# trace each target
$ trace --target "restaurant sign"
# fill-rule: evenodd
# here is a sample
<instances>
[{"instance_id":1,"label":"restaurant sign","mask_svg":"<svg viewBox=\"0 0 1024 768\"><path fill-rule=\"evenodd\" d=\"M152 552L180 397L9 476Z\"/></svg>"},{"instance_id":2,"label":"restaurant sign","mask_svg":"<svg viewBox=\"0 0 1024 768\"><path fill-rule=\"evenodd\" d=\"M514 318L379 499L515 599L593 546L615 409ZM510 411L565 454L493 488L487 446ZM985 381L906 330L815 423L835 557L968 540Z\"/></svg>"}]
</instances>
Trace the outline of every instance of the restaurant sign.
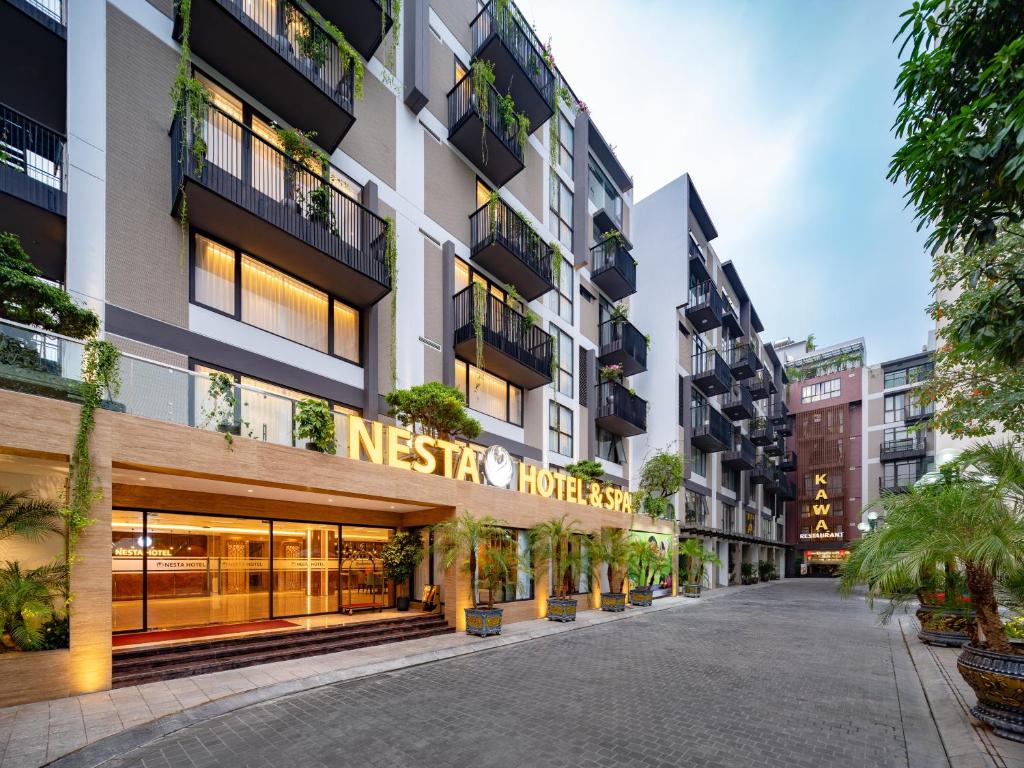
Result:
<instances>
[{"instance_id":1,"label":"restaurant sign","mask_svg":"<svg viewBox=\"0 0 1024 768\"><path fill-rule=\"evenodd\" d=\"M839 540L843 539L843 532L830 530L825 518L830 514L832 506L826 488L828 482L827 473L815 473L815 485L817 489L812 505L812 517L816 521L811 532L800 532L800 538L807 540L827 540L832 539Z\"/></svg>"},{"instance_id":2,"label":"restaurant sign","mask_svg":"<svg viewBox=\"0 0 1024 768\"><path fill-rule=\"evenodd\" d=\"M565 473L514 461L504 446L493 445L484 452L482 459L472 447L424 434L415 434L404 428L367 420L355 415L348 415L347 458L425 474L439 474L447 478L517 490L522 493L631 514L633 510L632 495L627 491L595 482L589 483Z\"/></svg>"}]
</instances>

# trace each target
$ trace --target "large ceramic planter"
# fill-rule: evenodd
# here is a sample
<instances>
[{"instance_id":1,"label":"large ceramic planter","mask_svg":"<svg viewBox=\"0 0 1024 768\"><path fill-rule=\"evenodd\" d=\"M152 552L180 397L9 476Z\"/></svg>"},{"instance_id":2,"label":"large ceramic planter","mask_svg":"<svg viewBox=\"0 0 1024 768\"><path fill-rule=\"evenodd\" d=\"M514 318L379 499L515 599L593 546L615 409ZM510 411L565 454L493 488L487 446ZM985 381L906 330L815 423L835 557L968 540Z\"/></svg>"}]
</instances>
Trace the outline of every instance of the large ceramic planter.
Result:
<instances>
[{"instance_id":1,"label":"large ceramic planter","mask_svg":"<svg viewBox=\"0 0 1024 768\"><path fill-rule=\"evenodd\" d=\"M638 606L651 606L653 602L653 587L644 587L642 588L631 588L629 592L629 601L631 605Z\"/></svg>"},{"instance_id":2,"label":"large ceramic planter","mask_svg":"<svg viewBox=\"0 0 1024 768\"><path fill-rule=\"evenodd\" d=\"M980 720L992 726L997 735L1019 742L1024 742L1024 655L1006 654L965 645L957 661L958 670L977 695L977 705L971 709L971 713Z\"/></svg>"},{"instance_id":3,"label":"large ceramic planter","mask_svg":"<svg viewBox=\"0 0 1024 768\"><path fill-rule=\"evenodd\" d=\"M601 610L609 612L621 612L625 610L626 598L626 593L614 593L610 592L601 594Z\"/></svg>"},{"instance_id":4,"label":"large ceramic planter","mask_svg":"<svg viewBox=\"0 0 1024 768\"><path fill-rule=\"evenodd\" d=\"M568 622L576 620L577 608L577 599L572 599L547 598L547 617L548 621Z\"/></svg>"},{"instance_id":5,"label":"large ceramic planter","mask_svg":"<svg viewBox=\"0 0 1024 768\"><path fill-rule=\"evenodd\" d=\"M962 647L969 639L967 629L968 623L975 618L975 612L970 609L960 609L943 606L929 606L925 605L918 608L915 614L920 626L918 636L924 643L948 647Z\"/></svg>"},{"instance_id":6,"label":"large ceramic planter","mask_svg":"<svg viewBox=\"0 0 1024 768\"><path fill-rule=\"evenodd\" d=\"M701 584L685 584L683 592L684 597L691 598L699 598L701 595Z\"/></svg>"},{"instance_id":7,"label":"large ceramic planter","mask_svg":"<svg viewBox=\"0 0 1024 768\"><path fill-rule=\"evenodd\" d=\"M497 608L465 608L466 624L466 634L484 637L501 634L503 609Z\"/></svg>"}]
</instances>

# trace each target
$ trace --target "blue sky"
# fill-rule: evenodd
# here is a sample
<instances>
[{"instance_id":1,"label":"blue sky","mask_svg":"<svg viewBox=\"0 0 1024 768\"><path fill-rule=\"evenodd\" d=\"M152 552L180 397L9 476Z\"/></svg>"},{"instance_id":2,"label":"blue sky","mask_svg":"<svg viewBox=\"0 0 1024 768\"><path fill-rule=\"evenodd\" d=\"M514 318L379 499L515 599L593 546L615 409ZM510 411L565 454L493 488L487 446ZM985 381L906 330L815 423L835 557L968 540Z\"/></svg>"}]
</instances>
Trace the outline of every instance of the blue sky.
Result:
<instances>
[{"instance_id":1,"label":"blue sky","mask_svg":"<svg viewBox=\"0 0 1024 768\"><path fill-rule=\"evenodd\" d=\"M820 346L864 335L870 361L877 362L921 350L931 324L923 311L929 300L929 259L909 209L904 209L903 190L885 180L888 161L897 144L890 130L894 117L893 87L898 71L897 48L892 42L905 0L517 0L543 41L551 37L556 61L635 180L634 200L639 200L685 172L691 173L720 234L714 246L722 259L735 261L771 340L814 333Z\"/></svg>"}]
</instances>

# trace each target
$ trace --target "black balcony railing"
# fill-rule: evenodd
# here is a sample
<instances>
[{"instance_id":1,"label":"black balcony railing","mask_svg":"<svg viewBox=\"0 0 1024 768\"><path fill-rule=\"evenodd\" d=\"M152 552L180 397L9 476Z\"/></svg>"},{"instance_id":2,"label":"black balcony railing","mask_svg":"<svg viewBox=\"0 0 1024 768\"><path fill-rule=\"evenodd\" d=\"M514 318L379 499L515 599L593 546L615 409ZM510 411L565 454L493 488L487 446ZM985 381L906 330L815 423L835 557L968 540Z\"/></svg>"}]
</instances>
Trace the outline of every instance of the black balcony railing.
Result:
<instances>
[{"instance_id":1,"label":"black balcony railing","mask_svg":"<svg viewBox=\"0 0 1024 768\"><path fill-rule=\"evenodd\" d=\"M778 426L787 422L789 413L787 404L782 400L777 398L773 398L769 406L768 413L768 418L774 425Z\"/></svg>"},{"instance_id":2,"label":"black balcony railing","mask_svg":"<svg viewBox=\"0 0 1024 768\"><path fill-rule=\"evenodd\" d=\"M752 442L746 437L740 434L735 434L731 449L725 452L722 457L722 465L728 468L742 471L752 469L756 461L756 449Z\"/></svg>"},{"instance_id":3,"label":"black balcony railing","mask_svg":"<svg viewBox=\"0 0 1024 768\"><path fill-rule=\"evenodd\" d=\"M744 379L752 377L761 366L754 343L743 340L736 340L726 349L726 357L734 376L738 379Z\"/></svg>"},{"instance_id":4,"label":"black balcony railing","mask_svg":"<svg viewBox=\"0 0 1024 768\"><path fill-rule=\"evenodd\" d=\"M750 438L755 445L760 446L767 446L775 441L776 437L772 424L764 419L758 419L751 424L750 434Z\"/></svg>"},{"instance_id":5,"label":"black balcony railing","mask_svg":"<svg viewBox=\"0 0 1024 768\"><path fill-rule=\"evenodd\" d=\"M752 485L771 485L774 481L776 468L766 460L762 459L755 464L750 474L750 481Z\"/></svg>"},{"instance_id":6,"label":"black balcony railing","mask_svg":"<svg viewBox=\"0 0 1024 768\"><path fill-rule=\"evenodd\" d=\"M779 460L779 468L785 472L789 472L796 471L798 464L798 454L794 451L786 451Z\"/></svg>"},{"instance_id":7,"label":"black balcony railing","mask_svg":"<svg viewBox=\"0 0 1024 768\"><path fill-rule=\"evenodd\" d=\"M484 305L476 316L477 292L474 286L469 286L454 296L455 345L475 345L475 319L479 317L484 345L496 351L499 357L491 356L485 349L485 368L526 387L535 387L551 381L551 368L553 353L552 337L489 292L482 295Z\"/></svg>"},{"instance_id":8,"label":"black balcony railing","mask_svg":"<svg viewBox=\"0 0 1024 768\"><path fill-rule=\"evenodd\" d=\"M879 478L879 489L880 493L906 493L920 478L920 474L916 473L912 476L902 475Z\"/></svg>"},{"instance_id":9,"label":"black balcony railing","mask_svg":"<svg viewBox=\"0 0 1024 768\"><path fill-rule=\"evenodd\" d=\"M702 450L709 452L715 452L727 450L733 443L733 428L731 422L716 409L709 404L705 404L691 408L691 420L692 426L691 443Z\"/></svg>"},{"instance_id":10,"label":"black balcony railing","mask_svg":"<svg viewBox=\"0 0 1024 768\"><path fill-rule=\"evenodd\" d=\"M889 461L912 458L917 458L925 455L927 447L924 435L920 433L910 437L883 442L880 447L880 460Z\"/></svg>"},{"instance_id":11,"label":"black balcony railing","mask_svg":"<svg viewBox=\"0 0 1024 768\"><path fill-rule=\"evenodd\" d=\"M615 302L636 292L636 261L626 249L621 239L613 234L591 248L591 280Z\"/></svg>"},{"instance_id":12,"label":"black balcony railing","mask_svg":"<svg viewBox=\"0 0 1024 768\"><path fill-rule=\"evenodd\" d=\"M599 359L602 365L618 364L622 366L624 376L632 376L647 369L647 339L637 328L627 321L607 320L599 326Z\"/></svg>"},{"instance_id":13,"label":"black balcony railing","mask_svg":"<svg viewBox=\"0 0 1024 768\"><path fill-rule=\"evenodd\" d=\"M487 203L470 215L471 237L471 255L496 277L515 286L525 300L530 301L553 289L552 252L550 247L525 220L499 197L493 204Z\"/></svg>"},{"instance_id":14,"label":"black balcony railing","mask_svg":"<svg viewBox=\"0 0 1024 768\"><path fill-rule=\"evenodd\" d=\"M693 384L705 395L710 397L725 393L732 385L732 376L728 365L716 349L710 349L696 353L692 357L692 374Z\"/></svg>"},{"instance_id":15,"label":"black balcony railing","mask_svg":"<svg viewBox=\"0 0 1024 768\"><path fill-rule=\"evenodd\" d=\"M698 285L691 287L685 313L690 322L701 332L719 327L722 323L724 308L722 297L712 281L707 280Z\"/></svg>"},{"instance_id":16,"label":"black balcony railing","mask_svg":"<svg viewBox=\"0 0 1024 768\"><path fill-rule=\"evenodd\" d=\"M518 141L518 132L515 124L505 122L499 106L499 93L493 86L489 86L486 110L481 107L479 98L473 91L471 75L467 73L447 94L449 138L496 186L502 186L524 168L524 152Z\"/></svg>"},{"instance_id":17,"label":"black balcony railing","mask_svg":"<svg viewBox=\"0 0 1024 768\"><path fill-rule=\"evenodd\" d=\"M310 5L320 12L324 18L339 27L347 42L368 62L383 39L393 27L394 17L402 8L396 0L347 0L343 3L333 0L308 0Z\"/></svg>"},{"instance_id":18,"label":"black balcony railing","mask_svg":"<svg viewBox=\"0 0 1024 768\"><path fill-rule=\"evenodd\" d=\"M904 422L908 424L912 424L927 420L931 418L934 412L934 404L929 403L923 406L917 405L907 405L904 410Z\"/></svg>"},{"instance_id":19,"label":"black balcony railing","mask_svg":"<svg viewBox=\"0 0 1024 768\"><path fill-rule=\"evenodd\" d=\"M772 456L776 457L781 456L785 453L785 448L786 442L784 437L776 435L774 439L764 446L764 452L766 456Z\"/></svg>"},{"instance_id":20,"label":"black balcony railing","mask_svg":"<svg viewBox=\"0 0 1024 768\"><path fill-rule=\"evenodd\" d=\"M748 382L752 396L754 400L761 400L766 399L774 393L776 389L770 372L764 369L758 371Z\"/></svg>"},{"instance_id":21,"label":"black balcony railing","mask_svg":"<svg viewBox=\"0 0 1024 768\"><path fill-rule=\"evenodd\" d=\"M794 485L786 476L780 468L776 468L773 474L772 489L781 500L794 500L796 497L796 490Z\"/></svg>"},{"instance_id":22,"label":"black balcony railing","mask_svg":"<svg viewBox=\"0 0 1024 768\"><path fill-rule=\"evenodd\" d=\"M646 432L647 402L616 381L604 381L597 386L596 420L598 424L622 436L632 436Z\"/></svg>"},{"instance_id":23,"label":"black balcony railing","mask_svg":"<svg viewBox=\"0 0 1024 768\"><path fill-rule=\"evenodd\" d=\"M775 424L775 427L777 434L785 436L791 436L794 431L795 416L789 415L786 419Z\"/></svg>"},{"instance_id":24,"label":"black balcony railing","mask_svg":"<svg viewBox=\"0 0 1024 768\"><path fill-rule=\"evenodd\" d=\"M722 395L722 410L733 422L751 418L754 413L753 401L747 387L739 382L734 382L729 390Z\"/></svg>"},{"instance_id":25,"label":"black balcony railing","mask_svg":"<svg viewBox=\"0 0 1024 768\"><path fill-rule=\"evenodd\" d=\"M28 180L38 182L47 188L63 192L67 190L65 173L66 143L64 137L0 103L0 169L21 174Z\"/></svg>"},{"instance_id":26,"label":"black balcony railing","mask_svg":"<svg viewBox=\"0 0 1024 768\"><path fill-rule=\"evenodd\" d=\"M371 289L370 304L391 289L390 278L385 256L387 224L384 220L330 183L328 169L317 160L300 162L228 115L211 106L203 123L203 144L198 144L186 133L181 117L175 119L172 128L172 194L176 199L183 179L191 180L256 217L287 233L312 248L372 280L381 290ZM200 205L189 198L190 215L201 217ZM224 220L220 210L215 211L211 213L215 220ZM278 258L282 255L258 254Z\"/></svg>"},{"instance_id":27,"label":"black balcony railing","mask_svg":"<svg viewBox=\"0 0 1024 768\"><path fill-rule=\"evenodd\" d=\"M498 84L504 90L509 90L520 108L525 110L531 121L531 130L536 130L554 112L556 78L543 53L544 48L531 27L525 20L512 2L492 2L488 2L472 21L471 26L474 54L494 62ZM493 36L496 36L520 70L518 76L506 68L500 58L485 50ZM520 81L528 82L535 95L532 99L525 97ZM538 106L533 106L532 101L538 101Z\"/></svg>"}]
</instances>

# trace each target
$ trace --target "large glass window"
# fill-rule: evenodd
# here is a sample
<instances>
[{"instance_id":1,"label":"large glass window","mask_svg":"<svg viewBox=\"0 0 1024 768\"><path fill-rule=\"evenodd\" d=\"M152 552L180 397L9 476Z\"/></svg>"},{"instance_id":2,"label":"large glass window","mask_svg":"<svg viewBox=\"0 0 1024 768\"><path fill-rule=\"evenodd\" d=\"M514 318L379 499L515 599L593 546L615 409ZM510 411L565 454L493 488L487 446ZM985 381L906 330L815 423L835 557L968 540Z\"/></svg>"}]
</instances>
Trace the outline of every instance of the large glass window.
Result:
<instances>
[{"instance_id":1,"label":"large glass window","mask_svg":"<svg viewBox=\"0 0 1024 768\"><path fill-rule=\"evenodd\" d=\"M337 611L339 596L339 533L337 525L290 522L275 522L273 528L274 616L304 615Z\"/></svg>"},{"instance_id":2,"label":"large glass window","mask_svg":"<svg viewBox=\"0 0 1024 768\"><path fill-rule=\"evenodd\" d=\"M910 486L919 479L920 474L920 463L916 460L885 463L883 466L885 485L886 488L901 488Z\"/></svg>"},{"instance_id":3,"label":"large glass window","mask_svg":"<svg viewBox=\"0 0 1024 768\"><path fill-rule=\"evenodd\" d=\"M551 184L550 194L551 230L562 244L572 250L573 242L573 193L565 183L561 181L556 173L550 174Z\"/></svg>"},{"instance_id":4,"label":"large glass window","mask_svg":"<svg viewBox=\"0 0 1024 768\"><path fill-rule=\"evenodd\" d=\"M338 356L356 364L360 363L360 314L358 310L299 280L253 257L197 234L195 240L192 300L196 303L229 315L241 321L316 350Z\"/></svg>"},{"instance_id":5,"label":"large glass window","mask_svg":"<svg viewBox=\"0 0 1024 768\"><path fill-rule=\"evenodd\" d=\"M144 514L137 511L113 510L112 515L112 619L113 631L143 630L144 624L143 587L143 552L147 545L144 529Z\"/></svg>"},{"instance_id":6,"label":"large glass window","mask_svg":"<svg viewBox=\"0 0 1024 768\"><path fill-rule=\"evenodd\" d=\"M551 334L557 346L557 364L558 368L557 389L560 394L572 398L574 393L573 386L574 354L573 338L553 323L549 326Z\"/></svg>"},{"instance_id":7,"label":"large glass window","mask_svg":"<svg viewBox=\"0 0 1024 768\"><path fill-rule=\"evenodd\" d=\"M707 454L704 450L694 447L691 450L691 457L690 468L693 473L703 478L707 478Z\"/></svg>"},{"instance_id":8,"label":"large glass window","mask_svg":"<svg viewBox=\"0 0 1024 768\"><path fill-rule=\"evenodd\" d=\"M548 307L558 314L560 318L569 324L573 324L573 295L574 273L571 263L567 260L563 259L559 283L555 291L549 291L547 295Z\"/></svg>"},{"instance_id":9,"label":"large glass window","mask_svg":"<svg viewBox=\"0 0 1024 768\"><path fill-rule=\"evenodd\" d=\"M558 164L571 178L573 175L574 131L574 127L569 121L563 113L559 110L558 118L559 122L558 139Z\"/></svg>"},{"instance_id":10,"label":"large glass window","mask_svg":"<svg viewBox=\"0 0 1024 768\"><path fill-rule=\"evenodd\" d=\"M462 391L470 408L498 419L522 426L523 392L521 388L475 366L460 360L455 360L455 373L456 387Z\"/></svg>"},{"instance_id":11,"label":"large glass window","mask_svg":"<svg viewBox=\"0 0 1024 768\"><path fill-rule=\"evenodd\" d=\"M552 400L549 403L549 450L567 457L573 457L573 415L572 410Z\"/></svg>"},{"instance_id":12,"label":"large glass window","mask_svg":"<svg viewBox=\"0 0 1024 768\"><path fill-rule=\"evenodd\" d=\"M828 399L839 397L841 393L841 383L839 379L834 379L803 386L801 392L801 403L812 403Z\"/></svg>"},{"instance_id":13,"label":"large glass window","mask_svg":"<svg viewBox=\"0 0 1024 768\"><path fill-rule=\"evenodd\" d=\"M884 401L884 423L892 423L904 420L904 414L906 402L906 393L900 393L898 394L885 396Z\"/></svg>"},{"instance_id":14,"label":"large glass window","mask_svg":"<svg viewBox=\"0 0 1024 768\"><path fill-rule=\"evenodd\" d=\"M708 508L707 497L690 490L685 490L684 495L685 509L684 522L690 525L699 526L706 526L708 523Z\"/></svg>"},{"instance_id":15,"label":"large glass window","mask_svg":"<svg viewBox=\"0 0 1024 768\"><path fill-rule=\"evenodd\" d=\"M604 208L612 212L616 223L622 223L622 201L618 191L591 157L589 167L589 198L599 209Z\"/></svg>"},{"instance_id":16,"label":"large glass window","mask_svg":"<svg viewBox=\"0 0 1024 768\"><path fill-rule=\"evenodd\" d=\"M596 435L597 437L597 450L599 458L618 464L623 464L626 460L626 452L623 438L608 431L598 426Z\"/></svg>"},{"instance_id":17,"label":"large glass window","mask_svg":"<svg viewBox=\"0 0 1024 768\"><path fill-rule=\"evenodd\" d=\"M934 364L930 362L886 372L884 373L884 388L886 389L920 382L930 378L933 372Z\"/></svg>"},{"instance_id":18,"label":"large glass window","mask_svg":"<svg viewBox=\"0 0 1024 768\"><path fill-rule=\"evenodd\" d=\"M481 585L478 590L480 600L486 602L490 596L495 603L532 600L534 596L532 574L530 567L530 553L526 530L509 530L510 538L502 544L506 551L506 556L512 567L508 578L498 585L493 595L489 595L487 589ZM478 569L485 565L486 549L481 545L478 561Z\"/></svg>"}]
</instances>

